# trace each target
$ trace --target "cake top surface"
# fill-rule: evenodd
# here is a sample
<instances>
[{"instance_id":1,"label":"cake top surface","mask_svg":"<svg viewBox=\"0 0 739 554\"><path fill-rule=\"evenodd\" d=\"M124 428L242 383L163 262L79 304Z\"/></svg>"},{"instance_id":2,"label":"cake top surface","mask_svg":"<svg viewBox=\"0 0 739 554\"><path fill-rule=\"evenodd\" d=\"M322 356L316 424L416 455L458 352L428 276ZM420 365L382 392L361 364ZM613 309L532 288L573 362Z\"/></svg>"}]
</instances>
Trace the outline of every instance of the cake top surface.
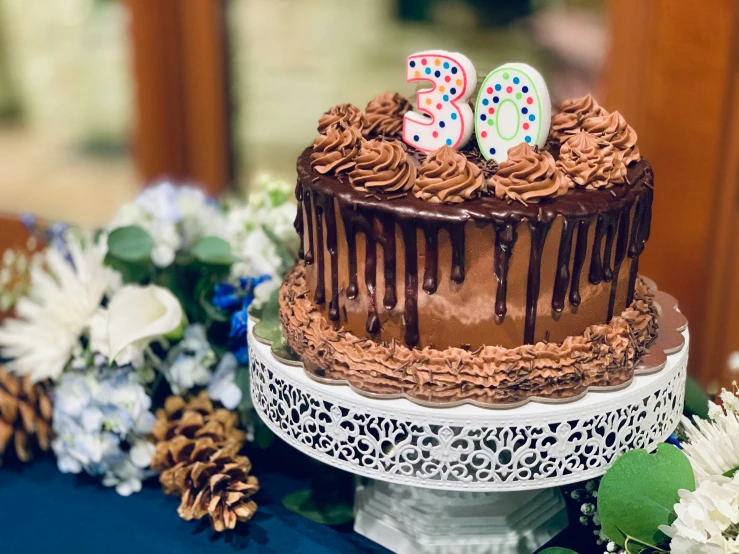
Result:
<instances>
[{"instance_id":1,"label":"cake top surface","mask_svg":"<svg viewBox=\"0 0 739 554\"><path fill-rule=\"evenodd\" d=\"M298 172L301 180L316 190L337 197L343 202L381 212L391 212L397 217L444 221L474 220L503 222L507 220L533 219L550 220L560 214L575 217L591 216L630 201L639 189L654 186L650 165L641 158L637 145L637 135L619 112L607 112L589 95L564 102L552 117L548 140L543 148L522 143L509 149L507 159L499 165L493 160L485 160L474 141L458 151L446 146L429 153L409 147L401 138L404 117L412 104L398 93L383 93L371 100L364 111L350 104L336 105L320 117L317 140L298 159Z\"/></svg>"}]
</instances>

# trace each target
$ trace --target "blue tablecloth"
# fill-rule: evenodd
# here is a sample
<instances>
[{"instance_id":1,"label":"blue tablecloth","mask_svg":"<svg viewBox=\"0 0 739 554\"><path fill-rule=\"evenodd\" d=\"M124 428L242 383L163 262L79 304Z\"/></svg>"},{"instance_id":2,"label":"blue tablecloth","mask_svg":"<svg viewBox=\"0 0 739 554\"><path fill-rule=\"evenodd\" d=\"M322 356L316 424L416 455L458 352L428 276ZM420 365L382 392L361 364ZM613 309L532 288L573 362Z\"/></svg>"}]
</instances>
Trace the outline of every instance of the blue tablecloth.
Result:
<instances>
[{"instance_id":1,"label":"blue tablecloth","mask_svg":"<svg viewBox=\"0 0 739 554\"><path fill-rule=\"evenodd\" d=\"M77 554L143 554L148 553L217 554L243 550L259 554L266 553L296 554L379 553L388 551L354 532L350 523L337 528L317 524L284 508L280 501L285 494L309 487L309 478L301 469L309 465L307 457L286 447L251 454L255 474L259 477L261 489L257 497L259 510L252 522L233 532L214 534L206 522L185 522L177 516L178 498L164 496L155 480L146 484L141 492L128 498L118 496L113 490L104 488L90 477L59 473L52 458L43 458L23 467L13 464L0 468L0 553L73 552ZM566 532L554 540L553 544L574 548L583 554L591 551L594 545L587 549L578 549L577 539Z\"/></svg>"}]
</instances>

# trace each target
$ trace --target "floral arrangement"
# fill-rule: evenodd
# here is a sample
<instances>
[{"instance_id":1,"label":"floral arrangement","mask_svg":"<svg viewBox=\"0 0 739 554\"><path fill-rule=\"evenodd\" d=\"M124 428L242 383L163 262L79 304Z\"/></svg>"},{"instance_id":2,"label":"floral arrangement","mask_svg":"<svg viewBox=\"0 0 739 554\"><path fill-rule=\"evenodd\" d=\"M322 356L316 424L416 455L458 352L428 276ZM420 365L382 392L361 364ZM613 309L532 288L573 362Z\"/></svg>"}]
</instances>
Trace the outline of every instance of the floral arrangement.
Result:
<instances>
[{"instance_id":1,"label":"floral arrangement","mask_svg":"<svg viewBox=\"0 0 739 554\"><path fill-rule=\"evenodd\" d=\"M247 499L258 488L246 458L237 455L241 443L253 437L255 420L249 416L248 399L242 396L243 380L247 376L246 314L251 304L262 305L274 294L297 251L297 236L292 227L297 207L290 201L292 189L287 183L262 178L246 202L208 199L199 189L162 182L144 190L135 201L122 207L108 227L95 231L59 225L37 230L47 247L29 259L19 252L5 253L0 281L4 309L13 304L14 316L0 324L0 358L6 359L5 371L0 366L0 409L0 427L0 461L12 451L25 460L33 446L53 449L60 471L99 476L103 484L126 496L141 490L143 480L167 469L170 489L184 495L180 514L189 519L209 514L218 531L252 515L257 506ZM201 510L202 495L195 497L197 481L182 460L183 449L216 472L225 471L229 477L228 499L243 497L241 504L219 506L214 498ZM41 437L41 425L50 419L51 429Z\"/></svg>"}]
</instances>

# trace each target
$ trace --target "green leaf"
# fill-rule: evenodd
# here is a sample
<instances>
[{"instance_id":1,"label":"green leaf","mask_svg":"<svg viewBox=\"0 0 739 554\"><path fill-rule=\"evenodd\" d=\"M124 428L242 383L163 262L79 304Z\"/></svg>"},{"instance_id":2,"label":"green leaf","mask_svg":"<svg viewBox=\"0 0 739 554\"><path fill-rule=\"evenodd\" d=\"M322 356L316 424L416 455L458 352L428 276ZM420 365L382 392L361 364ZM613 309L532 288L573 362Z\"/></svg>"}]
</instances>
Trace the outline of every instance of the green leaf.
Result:
<instances>
[{"instance_id":1,"label":"green leaf","mask_svg":"<svg viewBox=\"0 0 739 554\"><path fill-rule=\"evenodd\" d=\"M261 313L261 317L254 327L254 335L266 341L273 343L282 339L282 329L279 314L279 289L276 289L265 304Z\"/></svg>"},{"instance_id":2,"label":"green leaf","mask_svg":"<svg viewBox=\"0 0 739 554\"><path fill-rule=\"evenodd\" d=\"M150 258L154 246L154 242L150 235L143 229L137 226L129 226L114 229L108 237L108 251L111 256L125 262L142 262Z\"/></svg>"},{"instance_id":3,"label":"green leaf","mask_svg":"<svg viewBox=\"0 0 739 554\"><path fill-rule=\"evenodd\" d=\"M550 547L538 553L541 554L578 554L574 551L566 548L556 547Z\"/></svg>"},{"instance_id":4,"label":"green leaf","mask_svg":"<svg viewBox=\"0 0 739 554\"><path fill-rule=\"evenodd\" d=\"M260 422L261 423L255 424L255 429L254 444L259 448L263 450L269 447L274 441L276 437L269 427L265 424Z\"/></svg>"},{"instance_id":5,"label":"green leaf","mask_svg":"<svg viewBox=\"0 0 739 554\"><path fill-rule=\"evenodd\" d=\"M207 318L212 321L221 322L221 323L229 321L229 317L214 305L211 300L214 293L214 287L212 282L209 277L203 277L197 282L195 289L195 294L198 299L200 306L203 310Z\"/></svg>"},{"instance_id":6,"label":"green leaf","mask_svg":"<svg viewBox=\"0 0 739 554\"><path fill-rule=\"evenodd\" d=\"M706 420L708 416L708 409L709 397L702 389L695 379L689 376L688 376L686 381L685 400L684 411L691 415L693 415Z\"/></svg>"},{"instance_id":7,"label":"green leaf","mask_svg":"<svg viewBox=\"0 0 739 554\"><path fill-rule=\"evenodd\" d=\"M107 253L104 261L105 265L121 273L123 280L126 284L136 283L137 284L143 284L150 281L153 271L153 267L151 263L137 262L126 262L113 256L109 253Z\"/></svg>"},{"instance_id":8,"label":"green leaf","mask_svg":"<svg viewBox=\"0 0 739 554\"><path fill-rule=\"evenodd\" d=\"M686 456L677 448L668 444L660 444L655 455L642 449L629 451L619 457L601 480L598 495L598 509L604 534L623 547L628 536L644 545L656 546L668 539L658 528L659 525L670 525L676 517L673 508L679 500L678 489L695 490L695 482L692 467ZM630 548L634 551L634 542L630 539Z\"/></svg>"},{"instance_id":9,"label":"green leaf","mask_svg":"<svg viewBox=\"0 0 739 554\"><path fill-rule=\"evenodd\" d=\"M348 503L341 502L337 503L330 503L323 505L316 502L311 490L303 490L289 494L282 499L282 503L288 510L301 515L317 523L327 525L339 525L347 523L354 519L353 505Z\"/></svg>"},{"instance_id":10,"label":"green leaf","mask_svg":"<svg viewBox=\"0 0 739 554\"><path fill-rule=\"evenodd\" d=\"M232 253L230 245L223 239L216 237L203 237L189 250L194 258L203 263L214 265L230 265L240 260Z\"/></svg>"}]
</instances>

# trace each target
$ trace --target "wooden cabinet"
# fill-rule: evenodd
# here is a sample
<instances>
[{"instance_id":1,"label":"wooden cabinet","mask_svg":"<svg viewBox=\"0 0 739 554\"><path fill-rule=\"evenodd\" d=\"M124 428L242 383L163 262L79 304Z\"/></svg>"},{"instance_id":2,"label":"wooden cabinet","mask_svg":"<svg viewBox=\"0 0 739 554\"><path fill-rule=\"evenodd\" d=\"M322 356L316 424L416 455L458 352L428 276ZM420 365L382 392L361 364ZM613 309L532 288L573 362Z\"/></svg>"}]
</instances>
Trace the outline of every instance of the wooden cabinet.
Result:
<instances>
[{"instance_id":1,"label":"wooden cabinet","mask_svg":"<svg viewBox=\"0 0 739 554\"><path fill-rule=\"evenodd\" d=\"M739 122L739 0L612 0L609 9L610 50L603 77L605 107L620 110L638 133L641 152L652 163L655 173L655 201L651 236L640 265L642 272L656 280L660 287L676 296L691 325L690 369L705 386L729 385L733 377L727 373L726 360L730 351L739 350Z\"/></svg>"}]
</instances>

